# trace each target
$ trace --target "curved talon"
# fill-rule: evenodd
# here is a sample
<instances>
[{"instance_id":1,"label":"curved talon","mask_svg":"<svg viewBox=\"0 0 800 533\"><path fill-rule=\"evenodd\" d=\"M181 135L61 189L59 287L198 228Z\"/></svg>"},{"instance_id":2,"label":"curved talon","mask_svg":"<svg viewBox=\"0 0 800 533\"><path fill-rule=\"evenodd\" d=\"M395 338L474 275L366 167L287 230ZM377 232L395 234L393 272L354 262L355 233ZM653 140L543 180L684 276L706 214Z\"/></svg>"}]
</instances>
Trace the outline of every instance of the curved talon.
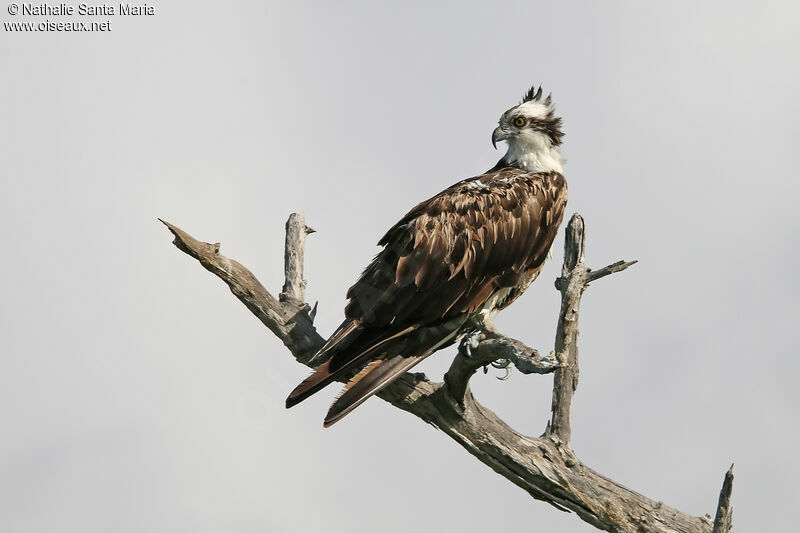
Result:
<instances>
[{"instance_id":1,"label":"curved talon","mask_svg":"<svg viewBox=\"0 0 800 533\"><path fill-rule=\"evenodd\" d=\"M499 359L490 363L493 368L502 369L506 371L505 375L501 377L497 377L498 380L506 380L510 378L511 372L511 360L507 359Z\"/></svg>"}]
</instances>

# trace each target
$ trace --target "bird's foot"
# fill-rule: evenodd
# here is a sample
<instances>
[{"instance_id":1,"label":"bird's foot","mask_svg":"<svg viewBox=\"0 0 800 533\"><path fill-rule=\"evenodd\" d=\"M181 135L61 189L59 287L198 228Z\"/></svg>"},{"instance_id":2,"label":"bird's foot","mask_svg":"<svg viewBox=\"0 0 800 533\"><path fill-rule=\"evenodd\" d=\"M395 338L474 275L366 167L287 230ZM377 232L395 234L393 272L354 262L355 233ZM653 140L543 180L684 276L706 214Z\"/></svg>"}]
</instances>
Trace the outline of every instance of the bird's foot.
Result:
<instances>
[{"instance_id":1,"label":"bird's foot","mask_svg":"<svg viewBox=\"0 0 800 533\"><path fill-rule=\"evenodd\" d=\"M475 330L465 335L460 344L458 350L459 354L468 359L476 359L473 355L473 350L477 348L480 343L485 340L500 337L502 336L493 328L489 330ZM501 380L506 380L510 377L512 361L504 358L489 362L483 365L484 374L488 373L488 368L491 364L492 368L502 369L506 371L504 376L497 378Z\"/></svg>"},{"instance_id":2,"label":"bird's foot","mask_svg":"<svg viewBox=\"0 0 800 533\"><path fill-rule=\"evenodd\" d=\"M473 359L472 350L478 347L479 343L486 338L484 332L480 330L475 330L465 335L460 344L458 350L460 354L466 358Z\"/></svg>"},{"instance_id":3,"label":"bird's foot","mask_svg":"<svg viewBox=\"0 0 800 533\"><path fill-rule=\"evenodd\" d=\"M484 316L481 325L481 340L495 339L504 337L496 327L491 316ZM489 365L483 365L484 374L488 373L488 366L490 365L494 368L503 369L506 371L504 376L496 378L500 380L506 380L510 377L511 371L511 361L508 359L499 359L489 363Z\"/></svg>"}]
</instances>

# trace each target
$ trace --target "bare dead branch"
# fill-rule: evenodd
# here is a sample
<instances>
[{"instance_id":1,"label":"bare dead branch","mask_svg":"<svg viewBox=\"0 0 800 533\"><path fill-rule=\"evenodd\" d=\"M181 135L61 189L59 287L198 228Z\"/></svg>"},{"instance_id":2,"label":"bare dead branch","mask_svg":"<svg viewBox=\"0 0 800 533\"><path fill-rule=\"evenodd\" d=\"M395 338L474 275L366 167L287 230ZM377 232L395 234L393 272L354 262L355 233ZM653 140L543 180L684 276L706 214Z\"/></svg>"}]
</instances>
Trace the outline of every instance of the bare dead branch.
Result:
<instances>
[{"instance_id":1,"label":"bare dead branch","mask_svg":"<svg viewBox=\"0 0 800 533\"><path fill-rule=\"evenodd\" d=\"M547 432L548 436L569 446L571 435L572 396L577 387L578 375L578 318L580 298L585 288L584 273L586 269L584 265L584 224L581 216L575 213L566 228L565 251L561 277L556 281L556 285L562 296L561 307L555 341L555 355L561 367L555 371L552 404L552 418Z\"/></svg>"},{"instance_id":2,"label":"bare dead branch","mask_svg":"<svg viewBox=\"0 0 800 533\"><path fill-rule=\"evenodd\" d=\"M636 260L628 262L622 260L595 271L589 270L587 273L587 283L626 269L639 261Z\"/></svg>"},{"instance_id":3,"label":"bare dead branch","mask_svg":"<svg viewBox=\"0 0 800 533\"><path fill-rule=\"evenodd\" d=\"M579 372L578 359L578 332L579 310L581 297L590 282L627 268L636 262L619 261L594 272L585 266L585 225L582 217L576 213L571 218L566 228L565 251L561 277L556 280L556 287L561 293L562 299L555 343L555 357L560 366L555 370L552 404L552 417L546 435L569 448L571 436L571 424L572 398L577 388Z\"/></svg>"},{"instance_id":4,"label":"bare dead branch","mask_svg":"<svg viewBox=\"0 0 800 533\"><path fill-rule=\"evenodd\" d=\"M172 243L181 250L198 260L201 265L224 281L234 295L286 345L300 362L308 361L324 342L323 338L317 333L304 307L290 301L280 302L267 291L250 271L239 263L220 254L220 243L212 244L202 242L192 237L179 228L165 221L158 219L166 225L175 237Z\"/></svg>"},{"instance_id":5,"label":"bare dead branch","mask_svg":"<svg viewBox=\"0 0 800 533\"><path fill-rule=\"evenodd\" d=\"M721 489L714 523L712 533L730 533L732 530L732 518L731 497L733 485L733 465L731 465L725 476L722 489Z\"/></svg>"},{"instance_id":6,"label":"bare dead branch","mask_svg":"<svg viewBox=\"0 0 800 533\"><path fill-rule=\"evenodd\" d=\"M285 250L284 256L285 282L279 297L280 301L291 301L299 306L305 304L304 293L307 281L303 278L305 239L307 235L316 231L305 225L305 215L301 213L292 213L286 223Z\"/></svg>"},{"instance_id":7,"label":"bare dead branch","mask_svg":"<svg viewBox=\"0 0 800 533\"><path fill-rule=\"evenodd\" d=\"M448 372L447 385L430 381L424 375L407 373L380 393L379 397L437 427L479 460L530 494L560 509L574 512L583 520L601 530L620 533L712 533L713 524L709 518L691 516L632 491L583 465L569 448L569 428L572 394L577 383L577 314L580 295L593 276L583 265L583 220L576 214L568 227L565 264L557 284L562 292L562 307L556 338L555 354L544 358L518 341L504 338L482 341L473 351L481 362L510 358L521 371L528 363L533 372L548 371L555 367L559 391L554 390L554 411L550 428L542 438L528 437L520 434L476 401L468 389L468 379L480 364L455 361ZM168 222L163 221L175 237L174 244L224 281L235 295L284 343L298 361L305 364L325 341L314 328L307 303L290 298L280 301L271 295L244 266L219 254L220 245L200 242ZM302 280L302 268L292 270L291 280ZM287 239L287 246L302 246L302 238ZM302 261L302 253L297 256L287 255L293 261ZM296 219L290 226L306 227ZM610 264L608 273L622 269Z\"/></svg>"},{"instance_id":8,"label":"bare dead branch","mask_svg":"<svg viewBox=\"0 0 800 533\"><path fill-rule=\"evenodd\" d=\"M519 371L523 374L546 374L554 372L558 367L558 363L552 352L545 356L540 355L538 351L525 345L520 341L506 337L486 339L479 343L478 347L472 351L473 357L491 362L499 359L509 361Z\"/></svg>"},{"instance_id":9,"label":"bare dead branch","mask_svg":"<svg viewBox=\"0 0 800 533\"><path fill-rule=\"evenodd\" d=\"M500 336L482 340L473 348L468 356L459 351L451 364L450 368L444 376L444 381L451 396L459 402L463 402L468 388L469 380L478 369L499 360L505 361L524 374L548 374L558 369L558 363L552 353L543 357L534 349L515 339Z\"/></svg>"},{"instance_id":10,"label":"bare dead branch","mask_svg":"<svg viewBox=\"0 0 800 533\"><path fill-rule=\"evenodd\" d=\"M498 360L504 360L513 365L523 374L541 374L552 373L558 367L558 363L552 353L544 357L540 355L538 351L517 340L506 337L494 337L480 341L476 347L472 348L470 355L466 356L459 351L444 377L444 381L451 396L458 401L462 403L468 387L468 382L470 378L478 369Z\"/></svg>"}]
</instances>

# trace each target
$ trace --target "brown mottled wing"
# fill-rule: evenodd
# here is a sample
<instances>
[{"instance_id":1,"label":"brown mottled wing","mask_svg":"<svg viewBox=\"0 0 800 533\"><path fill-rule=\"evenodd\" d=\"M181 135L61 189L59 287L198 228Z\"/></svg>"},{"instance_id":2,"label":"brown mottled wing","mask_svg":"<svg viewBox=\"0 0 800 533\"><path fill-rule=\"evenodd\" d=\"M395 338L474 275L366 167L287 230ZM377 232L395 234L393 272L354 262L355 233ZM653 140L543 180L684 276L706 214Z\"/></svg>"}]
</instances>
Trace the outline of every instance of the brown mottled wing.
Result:
<instances>
[{"instance_id":1,"label":"brown mottled wing","mask_svg":"<svg viewBox=\"0 0 800 533\"><path fill-rule=\"evenodd\" d=\"M345 315L367 327L396 328L435 323L463 313L471 313L479 309L497 288L516 286L527 270L540 267L546 258L562 218L567 196L565 179L558 173L533 174L509 168L460 182L413 209L378 242L384 248L348 292L349 301Z\"/></svg>"},{"instance_id":2,"label":"brown mottled wing","mask_svg":"<svg viewBox=\"0 0 800 533\"><path fill-rule=\"evenodd\" d=\"M287 406L296 404L339 377L371 361L384 360L382 364L372 364L354 378L332 408L325 423L332 423L435 350L451 342L468 317L479 309L497 289L516 286L529 270L539 268L546 258L562 218L567 195L565 179L558 173L529 173L513 168L504 168L456 184L414 208L385 234L379 243L383 248L347 293L346 319L315 358L325 362L289 395Z\"/></svg>"}]
</instances>

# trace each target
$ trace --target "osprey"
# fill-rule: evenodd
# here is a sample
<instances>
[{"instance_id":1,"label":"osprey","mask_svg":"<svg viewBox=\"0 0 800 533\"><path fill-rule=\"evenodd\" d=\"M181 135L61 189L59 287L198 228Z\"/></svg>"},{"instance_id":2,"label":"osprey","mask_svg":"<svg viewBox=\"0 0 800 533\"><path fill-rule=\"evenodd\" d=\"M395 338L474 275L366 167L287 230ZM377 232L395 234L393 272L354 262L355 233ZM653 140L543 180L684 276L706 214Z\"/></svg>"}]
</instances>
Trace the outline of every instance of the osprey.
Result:
<instances>
[{"instance_id":1,"label":"osprey","mask_svg":"<svg viewBox=\"0 0 800 533\"><path fill-rule=\"evenodd\" d=\"M338 379L350 378L339 397L333 402L323 423L327 428L438 349L451 345L466 334L496 334L491 318L521 295L537 276L548 256L563 215L568 194L559 149L563 133L550 96L542 100L542 87L529 89L520 104L505 111L491 137L494 147L498 141L507 141L508 151L487 173L460 181L412 209L379 240L382 249L347 293L346 318L310 362L318 364L313 374L297 386L286 399L286 407L293 406Z\"/></svg>"}]
</instances>

